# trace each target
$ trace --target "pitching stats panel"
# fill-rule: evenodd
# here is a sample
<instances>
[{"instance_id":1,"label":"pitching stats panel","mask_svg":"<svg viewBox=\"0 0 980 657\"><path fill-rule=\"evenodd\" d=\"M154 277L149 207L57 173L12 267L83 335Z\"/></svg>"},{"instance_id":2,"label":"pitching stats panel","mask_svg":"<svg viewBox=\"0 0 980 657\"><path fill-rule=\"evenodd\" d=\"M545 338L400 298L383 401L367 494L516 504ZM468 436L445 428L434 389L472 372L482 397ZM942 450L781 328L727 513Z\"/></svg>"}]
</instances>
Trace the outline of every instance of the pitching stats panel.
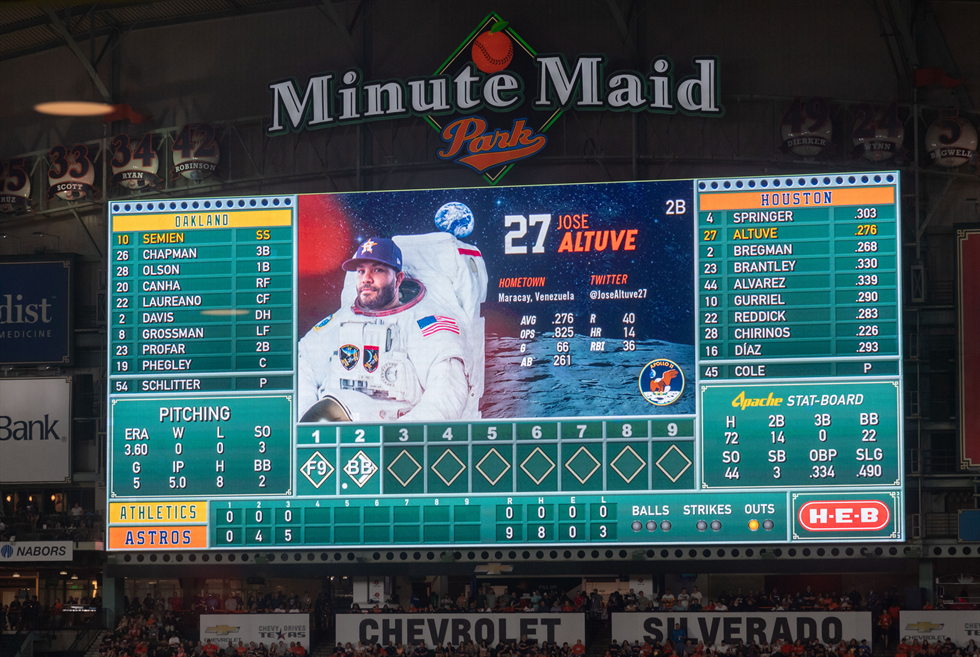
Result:
<instances>
[{"instance_id":1,"label":"pitching stats panel","mask_svg":"<svg viewBox=\"0 0 980 657\"><path fill-rule=\"evenodd\" d=\"M904 539L897 172L502 188L111 202L108 549L113 550L549 545L740 544Z\"/></svg>"}]
</instances>

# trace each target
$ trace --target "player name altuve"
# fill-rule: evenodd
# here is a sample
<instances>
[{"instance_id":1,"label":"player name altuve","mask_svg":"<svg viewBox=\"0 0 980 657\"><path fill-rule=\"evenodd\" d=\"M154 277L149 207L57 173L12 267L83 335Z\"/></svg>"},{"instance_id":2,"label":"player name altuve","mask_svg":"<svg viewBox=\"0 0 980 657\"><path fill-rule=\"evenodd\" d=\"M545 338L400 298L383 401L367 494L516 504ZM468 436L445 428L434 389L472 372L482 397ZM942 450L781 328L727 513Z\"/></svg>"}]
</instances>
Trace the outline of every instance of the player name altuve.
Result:
<instances>
[{"instance_id":1,"label":"player name altuve","mask_svg":"<svg viewBox=\"0 0 980 657\"><path fill-rule=\"evenodd\" d=\"M535 56L536 78L534 87L529 86L515 71L504 71L490 75L481 74L471 62L453 75L419 77L406 80L363 82L361 71L352 68L341 75L335 72L310 77L304 90L293 77L268 84L272 97L272 118L267 130L269 135L375 120L428 115L472 114L484 107L499 113L524 106L525 92L531 92L531 109L549 113L559 108L591 110L627 110L671 114L679 112L699 116L724 116L724 109L719 100L718 60L712 57L698 57L693 60L693 74L675 82L672 61L664 56L652 61L650 74L627 70L608 73L604 70L605 55L578 56L571 65L562 54Z\"/></svg>"}]
</instances>

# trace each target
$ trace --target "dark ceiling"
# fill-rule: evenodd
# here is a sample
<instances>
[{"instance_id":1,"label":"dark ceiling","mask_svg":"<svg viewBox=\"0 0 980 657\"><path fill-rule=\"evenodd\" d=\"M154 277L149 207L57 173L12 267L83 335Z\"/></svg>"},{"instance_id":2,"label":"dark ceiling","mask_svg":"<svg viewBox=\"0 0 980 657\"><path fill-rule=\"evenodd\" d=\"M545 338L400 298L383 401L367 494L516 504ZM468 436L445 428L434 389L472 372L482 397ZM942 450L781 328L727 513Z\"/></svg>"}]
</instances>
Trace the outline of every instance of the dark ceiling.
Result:
<instances>
[{"instance_id":1,"label":"dark ceiling","mask_svg":"<svg viewBox=\"0 0 980 657\"><path fill-rule=\"evenodd\" d=\"M305 6L317 6L322 4L315 0L171 0L155 2L124 1L89 4L64 3L54 4L31 2L0 2L0 61L6 60L67 45L61 28L67 28L68 33L81 50L87 51L90 61L97 66L119 36L135 30L183 23L290 9ZM106 36L111 38L97 45L98 38ZM61 21L61 26L56 25L55 20Z\"/></svg>"}]
</instances>

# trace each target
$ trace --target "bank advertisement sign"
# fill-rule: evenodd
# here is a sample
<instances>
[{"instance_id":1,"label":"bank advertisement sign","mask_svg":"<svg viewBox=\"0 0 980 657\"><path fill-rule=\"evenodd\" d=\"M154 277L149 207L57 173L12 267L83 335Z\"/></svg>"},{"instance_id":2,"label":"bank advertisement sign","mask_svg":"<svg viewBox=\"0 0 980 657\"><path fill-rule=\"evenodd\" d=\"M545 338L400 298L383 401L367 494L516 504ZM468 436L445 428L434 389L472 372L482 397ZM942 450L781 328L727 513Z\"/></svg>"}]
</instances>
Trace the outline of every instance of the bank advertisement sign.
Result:
<instances>
[{"instance_id":1,"label":"bank advertisement sign","mask_svg":"<svg viewBox=\"0 0 980 657\"><path fill-rule=\"evenodd\" d=\"M336 641L343 643L371 643L417 645L422 642L431 647L438 643L458 645L468 640L480 645L484 640L490 645L520 641L523 635L530 641L575 645L576 640L585 639L584 615L568 613L517 614L435 613L431 614L386 614L380 615L338 614L336 618Z\"/></svg>"},{"instance_id":2,"label":"bank advertisement sign","mask_svg":"<svg viewBox=\"0 0 980 657\"><path fill-rule=\"evenodd\" d=\"M73 257L59 255L57 259L0 259L0 364L69 364L72 359L73 328L72 323L71 291L73 282Z\"/></svg>"},{"instance_id":3,"label":"bank advertisement sign","mask_svg":"<svg viewBox=\"0 0 980 657\"><path fill-rule=\"evenodd\" d=\"M0 379L0 484L69 482L71 473L71 377L66 377Z\"/></svg>"},{"instance_id":4,"label":"bank advertisement sign","mask_svg":"<svg viewBox=\"0 0 980 657\"><path fill-rule=\"evenodd\" d=\"M801 639L804 643L814 638L826 646L853 639L872 641L871 612L756 612L752 613L619 613L612 616L612 634L617 640L642 641L666 641L677 624L686 631L687 637L695 642L701 641L717 650L723 641L727 645L742 643L772 643L778 640L791 643Z\"/></svg>"}]
</instances>

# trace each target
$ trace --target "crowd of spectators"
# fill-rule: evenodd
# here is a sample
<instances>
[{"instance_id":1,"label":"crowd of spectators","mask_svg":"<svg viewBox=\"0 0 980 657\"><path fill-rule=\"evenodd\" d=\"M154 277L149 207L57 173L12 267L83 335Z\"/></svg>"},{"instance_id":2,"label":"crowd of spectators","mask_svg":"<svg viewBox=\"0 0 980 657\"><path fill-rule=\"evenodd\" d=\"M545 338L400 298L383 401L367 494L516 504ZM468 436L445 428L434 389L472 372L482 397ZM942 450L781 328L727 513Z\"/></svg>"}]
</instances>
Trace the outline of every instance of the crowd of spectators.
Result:
<instances>
[{"instance_id":1,"label":"crowd of spectators","mask_svg":"<svg viewBox=\"0 0 980 657\"><path fill-rule=\"evenodd\" d=\"M652 642L626 641L619 643L614 639L603 657L816 657L872 657L872 647L866 639L860 641L854 639L827 646L816 640L790 642L778 640L770 644L766 642L735 643L729 644L722 640L716 644L708 644L688 638L685 630L678 623L664 642L657 640ZM939 657L978 657L980 652L974 639L965 646L956 646L949 637L943 642L936 642L932 645L905 637L896 648L895 657L921 657L928 655ZM883 645L876 654L892 654Z\"/></svg>"},{"instance_id":2,"label":"crowd of spectators","mask_svg":"<svg viewBox=\"0 0 980 657\"><path fill-rule=\"evenodd\" d=\"M471 641L464 641L455 646L451 642L444 645L440 642L430 647L423 641L416 645L406 646L390 642L385 646L379 643L359 643L355 646L350 643L336 645L332 657L579 657L587 651L585 646L580 639L574 645L540 642L523 637L518 641L510 641L492 644L485 641L478 644Z\"/></svg>"},{"instance_id":3,"label":"crowd of spectators","mask_svg":"<svg viewBox=\"0 0 980 657\"><path fill-rule=\"evenodd\" d=\"M178 628L176 611L170 610L159 616L154 607L151 611L147 602L136 601L122 618L114 630L104 637L99 648L99 657L306 657L308 650L298 642L271 641L267 647L264 643L251 643L247 645L240 641L237 646L221 647L209 641L184 641Z\"/></svg>"},{"instance_id":4,"label":"crowd of spectators","mask_svg":"<svg viewBox=\"0 0 980 657\"><path fill-rule=\"evenodd\" d=\"M744 594L742 590L722 592L713 598L705 598L695 585L689 593L685 586L675 595L669 587L662 594L647 596L642 590L635 594L632 588L626 595L613 591L604 607L609 611L671 611L675 612L730 611L737 612L760 611L839 611L868 610L879 614L881 610L895 607L897 620L898 599L895 591L884 597L871 589L865 598L853 587L845 594L824 591L817 593L808 585L805 590L791 594L781 592L774 587L770 592L750 590Z\"/></svg>"},{"instance_id":5,"label":"crowd of spectators","mask_svg":"<svg viewBox=\"0 0 980 657\"><path fill-rule=\"evenodd\" d=\"M7 541L13 538L20 540L62 540L81 541L102 540L101 514L91 510L85 511L78 502L67 512L41 512L33 502L28 502L14 514L0 516L0 541Z\"/></svg>"},{"instance_id":6,"label":"crowd of spectators","mask_svg":"<svg viewBox=\"0 0 980 657\"><path fill-rule=\"evenodd\" d=\"M22 601L16 597L8 604L0 605L0 631L19 631L43 628L52 628L71 627L77 624L77 614L68 612L75 610L69 608L79 608L88 609L101 607L102 601L100 595L93 598L81 598L70 596L63 602L57 597L52 605L45 605L39 602L37 595L31 595Z\"/></svg>"},{"instance_id":7,"label":"crowd of spectators","mask_svg":"<svg viewBox=\"0 0 980 657\"><path fill-rule=\"evenodd\" d=\"M809 586L803 591L792 594L783 594L775 588L769 592L751 590L744 594L742 590L722 592L714 598L705 598L697 586L684 587L675 595L669 587L661 594L630 590L626 593L612 592L606 600L596 588L590 594L585 589L566 594L553 591L526 593L515 593L508 589L498 595L494 587L486 586L478 589L475 595L468 596L461 594L456 597L434 594L427 598L412 597L408 607L404 608L396 601L379 602L362 608L361 604L352 604L350 613L441 612L505 613L516 612L587 612L593 617L606 617L613 612L666 612L835 611L870 610L878 616L882 610L890 611L897 622L898 598L894 592L886 596L878 595L872 588L865 598L855 588L843 595L833 592L814 592Z\"/></svg>"}]
</instances>

